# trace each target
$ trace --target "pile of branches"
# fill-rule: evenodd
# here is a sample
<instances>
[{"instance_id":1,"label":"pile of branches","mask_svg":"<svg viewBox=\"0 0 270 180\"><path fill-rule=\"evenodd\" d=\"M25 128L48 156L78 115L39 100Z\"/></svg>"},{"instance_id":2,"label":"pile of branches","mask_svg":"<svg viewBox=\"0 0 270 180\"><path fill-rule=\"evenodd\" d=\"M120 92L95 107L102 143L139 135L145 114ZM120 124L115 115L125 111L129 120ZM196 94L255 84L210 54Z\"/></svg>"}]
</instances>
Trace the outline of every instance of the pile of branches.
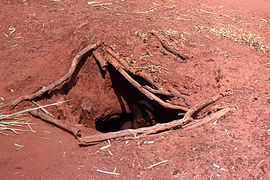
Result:
<instances>
[{"instance_id":1,"label":"pile of branches","mask_svg":"<svg viewBox=\"0 0 270 180\"><path fill-rule=\"evenodd\" d=\"M105 140L125 137L132 138L138 138L175 128L191 128L196 127L210 121L220 118L233 109L231 108L222 108L215 112L201 119L194 120L193 118L200 110L213 103L226 95L223 93L219 94L195 105L191 108L173 104L165 101L158 97L159 94L166 94L172 96L171 92L151 88L151 87L142 85L133 78L130 74L135 74L135 72L130 68L128 63L117 53L109 46L102 42L98 41L98 42L86 46L77 53L73 60L69 71L62 77L60 79L32 94L19 97L10 103L10 107L14 107L24 101L30 101L51 91L60 85L69 81L74 73L80 61L86 54L91 53L104 71L108 65L113 66L125 79L148 99L157 103L164 108L168 109L179 110L179 116L185 112L184 117L167 123L159 124L149 127L145 127L137 129L130 129L114 132L102 133L89 136L81 136L80 131L77 127L69 125L55 118L40 110L31 111L32 115L57 126L65 130L74 135L74 137L78 139L80 145L85 145L96 144ZM154 34L161 43L164 48L171 53L183 59L186 58L175 51L171 48L167 47L165 42L155 34ZM108 56L112 58L105 58Z\"/></svg>"}]
</instances>

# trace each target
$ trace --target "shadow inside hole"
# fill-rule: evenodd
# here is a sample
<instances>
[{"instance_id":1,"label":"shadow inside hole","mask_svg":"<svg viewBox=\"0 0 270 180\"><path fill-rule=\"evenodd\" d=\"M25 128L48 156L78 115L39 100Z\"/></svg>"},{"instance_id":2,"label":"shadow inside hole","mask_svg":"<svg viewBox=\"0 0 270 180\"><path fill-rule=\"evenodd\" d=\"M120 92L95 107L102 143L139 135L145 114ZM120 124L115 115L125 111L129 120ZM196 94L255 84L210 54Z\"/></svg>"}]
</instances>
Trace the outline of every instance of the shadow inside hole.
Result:
<instances>
[{"instance_id":1,"label":"shadow inside hole","mask_svg":"<svg viewBox=\"0 0 270 180\"><path fill-rule=\"evenodd\" d=\"M110 116L105 118L97 119L96 122L96 130L102 132L102 133L113 132L119 131L123 123L127 121L132 121L132 114L130 113L126 113L128 114L122 114L115 116Z\"/></svg>"},{"instance_id":2,"label":"shadow inside hole","mask_svg":"<svg viewBox=\"0 0 270 180\"><path fill-rule=\"evenodd\" d=\"M95 122L96 130L104 133L117 131L122 130L122 126L127 122L133 123L135 121L145 121L140 124L137 128L139 128L154 125L158 123L166 123L180 118L182 118L178 116L179 110L166 109L160 105L156 102L149 99L137 89L128 81L112 66L108 64L107 70L110 75L112 83L112 87L116 96L117 96L122 108L122 114L113 114L109 116L97 119ZM154 88L148 81L141 77L133 74L129 73L130 76L138 82L141 86L147 85ZM145 109L152 112L153 118L147 117L149 115L143 110ZM125 108L123 100L126 102L131 112L128 112ZM170 97L158 96L165 101ZM140 111L134 109L134 106L139 107ZM143 115L143 118L139 119L137 118ZM146 106L150 105L150 109ZM132 129L136 129L133 126Z\"/></svg>"},{"instance_id":3,"label":"shadow inside hole","mask_svg":"<svg viewBox=\"0 0 270 180\"><path fill-rule=\"evenodd\" d=\"M96 120L96 130L101 132L103 133L120 131L125 129L121 129L125 122L132 122L137 120L134 118L136 112L133 111L133 112L125 114L124 113L119 115L111 116L109 116L105 118L101 118ZM155 123L154 123L150 125L154 125L158 123L164 123L171 122L171 121L183 118L183 116L178 116L179 111L175 110L169 110L164 108L159 105L153 105L155 111L153 113L155 117L154 118ZM144 127L148 127L146 126L139 126L138 128ZM147 121L146 118L145 121ZM134 129L136 128L131 128Z\"/></svg>"}]
</instances>

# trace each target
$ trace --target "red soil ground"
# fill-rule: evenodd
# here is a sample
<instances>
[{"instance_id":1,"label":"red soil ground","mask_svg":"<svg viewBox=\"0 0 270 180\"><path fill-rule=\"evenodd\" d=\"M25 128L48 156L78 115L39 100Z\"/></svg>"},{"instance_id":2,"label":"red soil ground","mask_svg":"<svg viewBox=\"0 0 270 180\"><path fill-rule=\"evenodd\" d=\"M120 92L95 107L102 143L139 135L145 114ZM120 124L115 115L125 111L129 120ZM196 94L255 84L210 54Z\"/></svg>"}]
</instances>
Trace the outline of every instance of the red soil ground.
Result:
<instances>
[{"instance_id":1,"label":"red soil ground","mask_svg":"<svg viewBox=\"0 0 270 180\"><path fill-rule=\"evenodd\" d=\"M159 86L165 89L173 88L191 95L183 105L190 107L218 93L230 90L230 94L215 104L220 107L227 106L236 107L235 111L218 120L190 130L180 129L153 135L143 139L121 141L112 139L111 146L105 149L99 149L109 144L105 142L94 146L79 147L76 140L69 134L51 125L29 116L34 132L26 132L10 136L0 135L0 179L241 179L270 179L270 91L270 0L226 0L202 0L182 1L170 0L142 1L112 0L105 3L89 4L87 0L1 0L0 5L0 60L0 103L5 104L22 95L31 93L43 86L47 85L60 78L69 68L72 59L83 44L100 40L114 47L134 68L138 68ZM75 110L83 98L92 94L90 89L99 85L91 80L95 75L90 68L94 62L88 59L78 74L79 81L64 98L74 98L68 105ZM148 35L151 30L159 31L171 38L171 42L194 57L185 63L158 47L159 42ZM55 95L51 99L40 101L41 105L56 101L62 95ZM14 111L32 107L31 103L23 102ZM102 173L96 170L101 170L119 173L119 176ZM164 162L152 168L149 166L162 161ZM153 56L145 57L148 50ZM176 99L175 103L181 104L180 99ZM20 148L14 144L22 145Z\"/></svg>"}]
</instances>

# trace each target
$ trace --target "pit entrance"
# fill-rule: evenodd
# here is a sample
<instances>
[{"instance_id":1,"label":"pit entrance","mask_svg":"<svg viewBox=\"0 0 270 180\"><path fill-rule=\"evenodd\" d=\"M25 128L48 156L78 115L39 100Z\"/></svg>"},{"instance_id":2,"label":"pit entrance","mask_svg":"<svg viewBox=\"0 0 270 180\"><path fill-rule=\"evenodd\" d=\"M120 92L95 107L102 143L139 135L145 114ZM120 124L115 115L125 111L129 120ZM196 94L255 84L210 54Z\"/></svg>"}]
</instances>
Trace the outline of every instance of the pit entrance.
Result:
<instances>
[{"instance_id":1,"label":"pit entrance","mask_svg":"<svg viewBox=\"0 0 270 180\"><path fill-rule=\"evenodd\" d=\"M177 105L167 102L172 97L180 97L178 93L164 91L156 88L152 83L144 78L144 74L138 73L131 69L128 63L110 48L99 41L97 43L87 45L77 53L68 72L62 77L56 81L32 94L19 97L10 103L11 108L23 101L30 100L34 100L37 98L46 98L45 95L53 96L60 94L60 98L65 99L65 97L73 100L73 102L68 104L67 101L62 101L56 104L61 104L62 108L57 108L66 122L59 121L61 116L58 112L58 118L54 117L47 112L40 112L34 111L30 113L34 116L38 117L59 127L74 135L75 138L79 140L80 145L88 145L119 137L123 137L141 135L147 135L183 126L191 128L221 117L234 109L230 108L222 108L208 117L200 118L201 122L199 121L188 124L194 120L195 115L202 109L218 100L226 95L226 93L221 93L195 105L189 109L185 106ZM82 124L87 127L103 132L88 136L82 132L83 127L78 128L78 123ZM61 84L63 84L62 88L54 89ZM67 122L68 118L70 120L75 119L76 121ZM135 129L137 130L131 131L127 129ZM184 117L180 117L181 113ZM52 105L45 105L47 107Z\"/></svg>"},{"instance_id":2,"label":"pit entrance","mask_svg":"<svg viewBox=\"0 0 270 180\"><path fill-rule=\"evenodd\" d=\"M88 69L98 68L99 74L95 79L89 81L97 87L96 94L83 100L81 105L82 109L79 123L84 125L84 126L93 128L103 133L112 132L127 129L134 129L151 126L160 123L165 123L182 117L178 117L179 110L166 109L158 104L158 103L149 99L136 88L126 79L110 64L106 65L106 69L102 69L98 63L96 64L90 63ZM143 77L129 73L130 76L143 86L148 86L154 89L155 87ZM170 99L168 96L162 95L157 96L165 101Z\"/></svg>"}]
</instances>

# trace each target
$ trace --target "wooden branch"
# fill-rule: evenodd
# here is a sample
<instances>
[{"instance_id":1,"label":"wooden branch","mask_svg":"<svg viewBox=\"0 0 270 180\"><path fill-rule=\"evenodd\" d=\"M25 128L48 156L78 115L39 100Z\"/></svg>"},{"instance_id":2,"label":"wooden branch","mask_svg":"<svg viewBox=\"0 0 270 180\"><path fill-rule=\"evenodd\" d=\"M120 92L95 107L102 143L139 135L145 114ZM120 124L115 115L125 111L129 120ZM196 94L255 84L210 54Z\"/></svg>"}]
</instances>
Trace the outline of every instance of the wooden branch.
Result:
<instances>
[{"instance_id":1,"label":"wooden branch","mask_svg":"<svg viewBox=\"0 0 270 180\"><path fill-rule=\"evenodd\" d=\"M65 123L52 117L45 113L40 111L34 110L29 113L35 117L37 117L46 122L52 123L53 124L57 127L59 127L64 130L68 132L74 136L75 137L77 137L79 132L81 131L75 127L72 127Z\"/></svg>"},{"instance_id":2,"label":"wooden branch","mask_svg":"<svg viewBox=\"0 0 270 180\"><path fill-rule=\"evenodd\" d=\"M167 109L171 109L184 111L188 111L188 108L183 106L170 104L170 103L165 102L161 99L152 93L148 91L148 90L144 88L136 81L127 73L122 69L117 70L126 78L129 82L143 94L148 98L151 100L153 100L160 104L161 106Z\"/></svg>"},{"instance_id":3,"label":"wooden branch","mask_svg":"<svg viewBox=\"0 0 270 180\"><path fill-rule=\"evenodd\" d=\"M157 124L153 126L136 129L135 130L131 129L115 132L106 133L83 137L78 139L81 145L87 145L96 144L103 141L110 139L113 139L123 137L138 138L147 135L153 134L158 132L172 129L176 127L184 127L186 123L190 122L192 120L192 116L196 113L198 109L201 109L206 106L218 100L218 99L223 96L219 95L218 96L214 96L214 97L200 103L191 108L188 112L184 117L184 118L170 122L162 124ZM220 118L221 117L233 109L229 108L226 108L225 110L221 110L203 119L202 119L205 123L211 120ZM195 120L199 122L201 120Z\"/></svg>"},{"instance_id":4,"label":"wooden branch","mask_svg":"<svg viewBox=\"0 0 270 180\"><path fill-rule=\"evenodd\" d=\"M33 101L31 101L32 103L39 107L40 107L41 110L45 113L54 118L55 118L53 115L44 108L40 106L37 102Z\"/></svg>"},{"instance_id":5,"label":"wooden branch","mask_svg":"<svg viewBox=\"0 0 270 180\"><path fill-rule=\"evenodd\" d=\"M163 47L165 49L169 52L183 60L189 59L193 57L192 56L188 54L181 52L181 53L176 51L174 47L174 49L172 48L168 45L167 44L167 40L166 40L159 35L158 34L156 31L151 31L152 34L156 37Z\"/></svg>"},{"instance_id":6,"label":"wooden branch","mask_svg":"<svg viewBox=\"0 0 270 180\"><path fill-rule=\"evenodd\" d=\"M123 65L119 63L124 60L117 59L116 60L117 56L112 56L115 58L108 61L113 66L114 66L119 73L124 76L125 79L127 80L136 88L149 99L152 100L156 101L158 103L163 107L167 109L171 109L184 111L188 111L188 108L183 106L175 105L165 102L161 99L146 89L131 77L123 68ZM107 51L107 49L104 49L110 54L112 54L112 51Z\"/></svg>"},{"instance_id":7,"label":"wooden branch","mask_svg":"<svg viewBox=\"0 0 270 180\"><path fill-rule=\"evenodd\" d=\"M198 104L194 106L190 109L187 112L184 117L186 119L192 119L192 116L197 112L207 106L215 102L224 96L225 96L224 94L220 94L218 95L217 95L213 97Z\"/></svg>"},{"instance_id":8,"label":"wooden branch","mask_svg":"<svg viewBox=\"0 0 270 180\"><path fill-rule=\"evenodd\" d=\"M225 108L223 109L222 109L206 117L201 119L202 120L197 120L183 126L184 129L186 130L190 129L195 128L211 121L212 121L216 120L220 118L229 112L236 110L233 108Z\"/></svg>"},{"instance_id":9,"label":"wooden branch","mask_svg":"<svg viewBox=\"0 0 270 180\"><path fill-rule=\"evenodd\" d=\"M105 68L107 65L107 61L103 60L103 58L101 54L96 50L95 50L92 52L97 61L99 62L100 66L102 69L103 70L105 71L106 69Z\"/></svg>"},{"instance_id":10,"label":"wooden branch","mask_svg":"<svg viewBox=\"0 0 270 180\"><path fill-rule=\"evenodd\" d=\"M32 94L28 95L22 96L16 99L10 103L10 107L13 108L21 102L27 100L31 100L42 95L46 92L51 91L51 90L64 82L72 76L78 64L81 59L87 52L92 50L95 49L101 45L101 43L99 40L97 43L93 44L91 44L82 49L74 58L72 62L71 66L69 70L63 77L49 85L49 86L44 87L40 90Z\"/></svg>"},{"instance_id":11,"label":"wooden branch","mask_svg":"<svg viewBox=\"0 0 270 180\"><path fill-rule=\"evenodd\" d=\"M116 53L110 48L105 48L105 51L115 59L118 61L116 62L110 62L110 59L109 62L117 69L119 67L121 67L125 69L126 70L130 71L130 69L128 63L123 59Z\"/></svg>"},{"instance_id":12,"label":"wooden branch","mask_svg":"<svg viewBox=\"0 0 270 180\"><path fill-rule=\"evenodd\" d=\"M151 92L152 93L156 94L163 95L170 97L180 97L184 98L187 96L182 94L181 93L173 92L172 92L161 90L159 88L159 90L151 88L150 86L143 86L143 88L144 88Z\"/></svg>"}]
</instances>

